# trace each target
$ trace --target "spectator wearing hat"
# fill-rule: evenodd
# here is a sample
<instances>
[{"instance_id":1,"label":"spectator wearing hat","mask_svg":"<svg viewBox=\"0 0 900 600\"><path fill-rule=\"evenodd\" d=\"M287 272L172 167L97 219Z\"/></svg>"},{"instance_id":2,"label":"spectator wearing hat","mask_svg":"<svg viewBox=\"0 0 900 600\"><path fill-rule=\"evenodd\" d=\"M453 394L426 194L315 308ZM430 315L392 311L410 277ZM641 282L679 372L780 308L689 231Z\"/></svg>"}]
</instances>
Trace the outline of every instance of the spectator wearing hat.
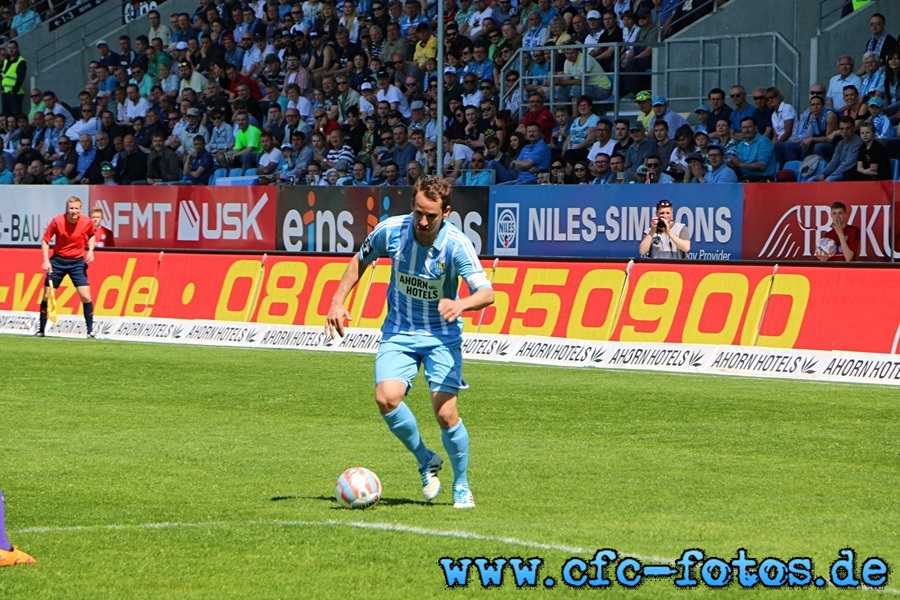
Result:
<instances>
[{"instance_id":1,"label":"spectator wearing hat","mask_svg":"<svg viewBox=\"0 0 900 600\"><path fill-rule=\"evenodd\" d=\"M99 39L95 45L100 58L99 59L100 64L105 64L110 70L119 65L123 58L110 49L108 42L104 39Z\"/></svg>"},{"instance_id":2,"label":"spectator wearing hat","mask_svg":"<svg viewBox=\"0 0 900 600\"><path fill-rule=\"evenodd\" d=\"M181 157L189 153L194 146L193 141L196 136L202 136L205 141L210 139L210 135L208 130L202 123L202 112L197 107L192 107L187 110L187 124L181 131L179 136L180 142L176 152Z\"/></svg>"},{"instance_id":3,"label":"spectator wearing hat","mask_svg":"<svg viewBox=\"0 0 900 600\"><path fill-rule=\"evenodd\" d=\"M650 121L653 117L652 104L652 97L651 92L647 90L643 90L638 92L635 96L635 102L638 108L638 114L636 118L644 124L645 128L649 130ZM627 131L627 126L630 122L625 126Z\"/></svg>"},{"instance_id":4,"label":"spectator wearing hat","mask_svg":"<svg viewBox=\"0 0 900 600\"><path fill-rule=\"evenodd\" d=\"M150 40L158 38L162 41L163 46L168 47L171 43L171 31L168 25L161 23L159 12L155 9L148 12L148 22L150 26L146 37Z\"/></svg>"},{"instance_id":5,"label":"spectator wearing hat","mask_svg":"<svg viewBox=\"0 0 900 600\"><path fill-rule=\"evenodd\" d=\"M870 120L873 125L876 137L881 140L887 138L892 138L896 137L896 130L889 120L883 112L884 100L879 97L872 97L867 102L870 114Z\"/></svg>"},{"instance_id":6,"label":"spectator wearing hat","mask_svg":"<svg viewBox=\"0 0 900 600\"><path fill-rule=\"evenodd\" d=\"M694 110L694 116L688 118L688 124L696 130L700 130L707 131L707 118L711 112L711 107L707 104L702 104Z\"/></svg>"},{"instance_id":7,"label":"spectator wearing hat","mask_svg":"<svg viewBox=\"0 0 900 600\"><path fill-rule=\"evenodd\" d=\"M653 116L650 122L651 129L656 120L660 119L664 119L668 124L670 132L676 131L688 122L677 113L669 109L666 97L661 95L657 95L652 97Z\"/></svg>"},{"instance_id":8,"label":"spectator wearing hat","mask_svg":"<svg viewBox=\"0 0 900 600\"><path fill-rule=\"evenodd\" d=\"M426 62L429 58L436 59L437 55L437 49L438 41L436 36L432 35L431 29L428 23L424 22L417 25L418 39L415 48L413 59L420 67L424 68Z\"/></svg>"},{"instance_id":9,"label":"spectator wearing hat","mask_svg":"<svg viewBox=\"0 0 900 600\"><path fill-rule=\"evenodd\" d=\"M101 178L101 181L97 183L101 185L114 186L119 184L115 180L115 174L113 165L108 161L103 161L100 165L99 169Z\"/></svg>"},{"instance_id":10,"label":"spectator wearing hat","mask_svg":"<svg viewBox=\"0 0 900 600\"><path fill-rule=\"evenodd\" d=\"M363 115L375 115L378 102L377 98L371 82L365 82L360 85L360 90L361 96L358 104L360 111Z\"/></svg>"},{"instance_id":11,"label":"spectator wearing hat","mask_svg":"<svg viewBox=\"0 0 900 600\"><path fill-rule=\"evenodd\" d=\"M384 70L380 70L377 75L378 83L378 89L376 96L379 102L384 101L388 102L390 106L390 110L399 112L404 118L408 118L410 114L408 101L400 89L393 85L390 80L390 75Z\"/></svg>"},{"instance_id":12,"label":"spectator wearing hat","mask_svg":"<svg viewBox=\"0 0 900 600\"><path fill-rule=\"evenodd\" d=\"M230 32L226 32L222 36L221 42L223 50L223 60L227 63L233 65L239 69L243 66L243 59L245 54L245 50L240 45L236 43L234 34Z\"/></svg>"},{"instance_id":13,"label":"spectator wearing hat","mask_svg":"<svg viewBox=\"0 0 900 600\"><path fill-rule=\"evenodd\" d=\"M200 94L205 93L208 81L206 77L199 72L194 70L192 64L188 61L183 61L178 64L179 70L179 94L183 94L185 88L189 88Z\"/></svg>"},{"instance_id":14,"label":"spectator wearing hat","mask_svg":"<svg viewBox=\"0 0 900 600\"><path fill-rule=\"evenodd\" d=\"M625 155L626 161L625 168L631 170L636 169L637 167L645 164L645 159L650 156L659 157L658 153L659 149L655 141L647 137L645 128L642 122L638 120L633 120L630 124L629 129L629 133L632 143L628 148Z\"/></svg>"},{"instance_id":15,"label":"spectator wearing hat","mask_svg":"<svg viewBox=\"0 0 900 600\"><path fill-rule=\"evenodd\" d=\"M312 44L312 49L310 61L308 65L308 70L313 79L313 87L320 88L323 76L331 72L335 67L336 56L334 49L330 44L326 44L325 40L318 32L312 31L309 36L310 43Z\"/></svg>"},{"instance_id":16,"label":"spectator wearing hat","mask_svg":"<svg viewBox=\"0 0 900 600\"><path fill-rule=\"evenodd\" d=\"M50 183L53 185L69 185L70 181L63 172L66 166L66 162L58 159L51 163L51 174ZM0 173L0 177L2 177L2 173Z\"/></svg>"}]
</instances>

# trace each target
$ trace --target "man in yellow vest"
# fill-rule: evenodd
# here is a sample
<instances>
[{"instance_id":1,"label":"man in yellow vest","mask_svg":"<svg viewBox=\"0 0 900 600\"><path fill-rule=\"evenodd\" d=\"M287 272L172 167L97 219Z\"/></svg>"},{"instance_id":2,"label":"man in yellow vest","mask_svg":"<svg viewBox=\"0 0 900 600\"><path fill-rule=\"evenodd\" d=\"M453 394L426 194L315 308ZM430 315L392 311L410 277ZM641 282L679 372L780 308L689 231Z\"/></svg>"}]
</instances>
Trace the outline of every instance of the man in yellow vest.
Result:
<instances>
[{"instance_id":1,"label":"man in yellow vest","mask_svg":"<svg viewBox=\"0 0 900 600\"><path fill-rule=\"evenodd\" d=\"M0 113L8 115L17 115L22 114L22 103L24 98L27 67L26 62L19 53L19 47L17 41L9 41L7 45L7 57L0 66L0 87L2 87L2 107Z\"/></svg>"}]
</instances>

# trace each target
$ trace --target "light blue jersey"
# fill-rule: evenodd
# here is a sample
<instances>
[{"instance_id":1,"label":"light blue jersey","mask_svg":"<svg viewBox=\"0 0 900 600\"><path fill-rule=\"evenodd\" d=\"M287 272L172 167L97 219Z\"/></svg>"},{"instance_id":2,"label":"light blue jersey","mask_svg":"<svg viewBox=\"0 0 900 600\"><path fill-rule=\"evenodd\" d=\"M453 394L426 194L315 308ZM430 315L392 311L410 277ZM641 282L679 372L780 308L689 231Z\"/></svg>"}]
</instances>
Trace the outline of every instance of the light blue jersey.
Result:
<instances>
[{"instance_id":1,"label":"light blue jersey","mask_svg":"<svg viewBox=\"0 0 900 600\"><path fill-rule=\"evenodd\" d=\"M377 225L361 246L359 257L364 264L369 264L381 257L390 257L392 261L392 275L387 293L388 313L381 330L386 336L401 333L431 335L447 341L461 338L463 325L461 319L451 323L444 320L438 312L439 301L443 298L458 299L459 276L465 280L471 292L490 286L472 243L457 227L444 220L433 245L425 248L416 240L412 213L408 215L388 218Z\"/></svg>"}]
</instances>

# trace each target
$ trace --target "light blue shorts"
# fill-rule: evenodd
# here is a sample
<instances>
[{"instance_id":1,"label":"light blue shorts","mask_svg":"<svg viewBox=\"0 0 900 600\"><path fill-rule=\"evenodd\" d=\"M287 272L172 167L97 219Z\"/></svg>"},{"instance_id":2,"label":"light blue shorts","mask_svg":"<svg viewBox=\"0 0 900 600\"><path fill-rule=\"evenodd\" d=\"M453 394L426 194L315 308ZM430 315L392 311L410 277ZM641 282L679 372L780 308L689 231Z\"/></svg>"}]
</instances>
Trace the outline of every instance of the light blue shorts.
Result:
<instances>
[{"instance_id":1,"label":"light blue shorts","mask_svg":"<svg viewBox=\"0 0 900 600\"><path fill-rule=\"evenodd\" d=\"M455 340L449 343L432 336L401 334L395 334L382 339L375 360L375 384L391 379L406 383L408 393L421 365L424 363L425 375L431 392L444 392L456 394L458 390L469 388L462 378L462 363L461 340Z\"/></svg>"}]
</instances>

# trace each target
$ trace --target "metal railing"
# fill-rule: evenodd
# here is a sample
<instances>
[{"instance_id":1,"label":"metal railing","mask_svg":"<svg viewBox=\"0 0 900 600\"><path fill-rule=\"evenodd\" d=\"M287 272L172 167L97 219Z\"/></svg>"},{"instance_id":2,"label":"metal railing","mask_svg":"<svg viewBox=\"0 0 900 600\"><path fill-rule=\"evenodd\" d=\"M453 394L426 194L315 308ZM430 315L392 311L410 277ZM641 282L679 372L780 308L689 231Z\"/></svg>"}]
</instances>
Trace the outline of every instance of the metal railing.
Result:
<instances>
[{"instance_id":1,"label":"metal railing","mask_svg":"<svg viewBox=\"0 0 900 600\"><path fill-rule=\"evenodd\" d=\"M847 0L820 0L818 8L818 17L817 36L825 30L853 12L852 7L852 3Z\"/></svg>"},{"instance_id":2,"label":"metal railing","mask_svg":"<svg viewBox=\"0 0 900 600\"><path fill-rule=\"evenodd\" d=\"M664 75L663 87L670 103L689 102L688 107L706 100L708 91L715 87L726 89L735 84L759 87L775 86L780 89L789 103L797 107L800 100L800 54L782 35L776 32L728 37L704 37L671 39L665 42L665 55L662 59L660 68ZM691 65L672 57L674 53L684 53L691 45L696 47L686 53L696 58Z\"/></svg>"},{"instance_id":3,"label":"metal railing","mask_svg":"<svg viewBox=\"0 0 900 600\"><path fill-rule=\"evenodd\" d=\"M614 50L613 59L614 70L606 73L612 84L612 95L605 99L593 101L595 106L610 107L614 114L618 114L623 100L629 104L629 108L633 108L633 100L622 98L618 85L621 75L645 76L649 78L663 73L654 70L636 71L625 71L620 67L623 49L650 46L656 48L662 47L663 43L628 43L619 42L612 44L597 44L593 45L577 44L544 46L518 49L507 63L501 68L500 87L500 99L506 99L510 90L506 83L506 74L513 70L519 72L519 78L515 85L518 89L519 97L518 116L519 120L527 109L527 92L524 87L546 79L549 93L545 94L548 108L552 113L559 106L570 107L574 105L574 101L560 99L555 92L554 80L573 78L568 75L554 75L556 61L566 49L577 49L583 66L590 50L601 47L606 48L612 46ZM547 75L528 75L528 68L533 60L532 55L538 52L551 53L545 61L549 66ZM586 91L587 85L586 80L592 76L585 74L580 77L582 94Z\"/></svg>"},{"instance_id":4,"label":"metal railing","mask_svg":"<svg viewBox=\"0 0 900 600\"><path fill-rule=\"evenodd\" d=\"M107 38L110 42L112 51L117 51L118 47L116 41L120 32L124 31L127 26L122 23L122 10L111 10L105 11L99 10L91 13L96 18L78 19L66 28L65 35L54 39L48 44L36 49L36 72L40 73L51 69L58 64L68 61L73 55L93 46L98 39Z\"/></svg>"}]
</instances>

